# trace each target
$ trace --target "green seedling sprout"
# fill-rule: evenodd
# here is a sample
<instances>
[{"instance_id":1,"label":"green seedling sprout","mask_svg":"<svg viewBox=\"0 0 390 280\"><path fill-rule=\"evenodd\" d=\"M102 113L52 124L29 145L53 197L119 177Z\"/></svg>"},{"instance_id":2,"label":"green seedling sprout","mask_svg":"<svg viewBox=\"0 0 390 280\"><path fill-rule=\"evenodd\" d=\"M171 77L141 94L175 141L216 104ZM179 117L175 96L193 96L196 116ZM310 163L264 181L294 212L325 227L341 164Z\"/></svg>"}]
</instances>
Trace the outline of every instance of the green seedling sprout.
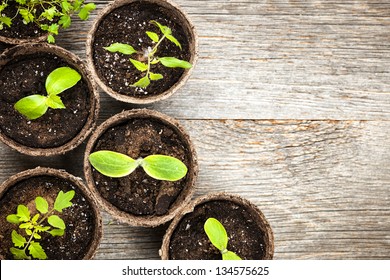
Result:
<instances>
[{"instance_id":1,"label":"green seedling sprout","mask_svg":"<svg viewBox=\"0 0 390 280\"><path fill-rule=\"evenodd\" d=\"M208 218L205 223L204 226L204 230L206 233L211 243L221 252L223 261L224 260L241 260L241 259L238 255L231 251L227 250L228 240L228 236L225 228L224 227L217 219L213 218Z\"/></svg>"},{"instance_id":2,"label":"green seedling sprout","mask_svg":"<svg viewBox=\"0 0 390 280\"><path fill-rule=\"evenodd\" d=\"M44 115L49 107L53 109L64 109L65 107L59 95L61 93L77 84L77 82L81 79L81 75L73 69L68 67L61 67L54 70L47 76L45 85L48 96L36 94L25 97L21 99L16 103L15 103L14 107L20 114L24 115L27 119L32 120L36 119Z\"/></svg>"},{"instance_id":3,"label":"green seedling sprout","mask_svg":"<svg viewBox=\"0 0 390 280\"><path fill-rule=\"evenodd\" d=\"M2 0L0 7L0 31L6 26L12 29L13 20L17 17L21 17L24 24L35 24L42 30L48 32L47 42L51 43L55 43L55 38L54 36L58 34L60 28L67 29L71 24L71 16L77 12L79 17L82 20L87 20L90 14L97 6L93 3L85 4L83 0L6 0ZM4 11L9 4L10 1L16 1L16 11L14 15L4 14Z\"/></svg>"},{"instance_id":4,"label":"green seedling sprout","mask_svg":"<svg viewBox=\"0 0 390 280\"><path fill-rule=\"evenodd\" d=\"M135 160L128 156L117 152L102 150L90 154L89 159L90 163L97 171L106 176L114 178L124 177L132 173L137 167L141 166L148 175L153 178L158 180L175 181L182 179L187 174L187 168L184 163L174 157L163 155L150 155L146 157Z\"/></svg>"},{"instance_id":5,"label":"green seedling sprout","mask_svg":"<svg viewBox=\"0 0 390 280\"><path fill-rule=\"evenodd\" d=\"M63 236L65 232L66 227L65 223L55 212L61 213L66 208L73 206L71 201L76 192L72 190L65 193L61 190L57 196L54 203L53 208L49 208L49 203L42 197L39 196L35 198L35 206L38 213L31 217L31 211L23 204L17 206L17 213L6 216L7 221L13 224L19 225L19 229L24 230L24 234L19 234L16 230L12 230L11 236L14 247L10 248L10 251L15 259L47 259L47 255L38 240L42 238L42 233L47 233L53 236Z\"/></svg>"},{"instance_id":6,"label":"green seedling sprout","mask_svg":"<svg viewBox=\"0 0 390 280\"><path fill-rule=\"evenodd\" d=\"M142 72L146 74L131 86L145 88L153 81L163 79L163 75L151 72L151 66L160 63L166 67L171 68L182 68L187 69L192 67L192 64L186 61L178 59L174 57L158 57L156 54L160 45L166 38L182 50L181 43L172 35L172 31L169 27L162 25L156 21L152 20L151 23L157 26L162 34L161 38L156 32L146 31L147 36L151 39L154 44L154 47L149 47L143 51L136 51L131 45L120 43L114 43L109 46L104 48L110 52L117 52L128 55L138 54L141 60L138 60L130 58L130 61L136 69Z\"/></svg>"}]
</instances>

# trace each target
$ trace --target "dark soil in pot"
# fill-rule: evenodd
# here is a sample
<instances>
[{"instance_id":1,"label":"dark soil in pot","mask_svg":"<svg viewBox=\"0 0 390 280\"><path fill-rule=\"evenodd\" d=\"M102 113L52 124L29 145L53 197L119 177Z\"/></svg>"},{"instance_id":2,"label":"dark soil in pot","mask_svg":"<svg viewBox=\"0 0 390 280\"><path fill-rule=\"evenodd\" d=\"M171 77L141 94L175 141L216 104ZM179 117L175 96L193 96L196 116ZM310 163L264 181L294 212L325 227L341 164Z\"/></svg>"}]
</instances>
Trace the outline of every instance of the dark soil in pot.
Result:
<instances>
[{"instance_id":1,"label":"dark soil in pot","mask_svg":"<svg viewBox=\"0 0 390 280\"><path fill-rule=\"evenodd\" d=\"M256 207L248 201L236 196L224 194L214 194L204 197L198 198L192 205L185 209L184 213L175 219L168 229L163 242L161 253L163 259L182 260L188 259L199 260L203 260L222 259L221 254L210 242L204 230L204 224L208 218L215 218L221 222L226 229L229 239L227 249L236 253L243 259L272 259L273 253L273 236L271 228L263 215Z\"/></svg>"},{"instance_id":2,"label":"dark soil in pot","mask_svg":"<svg viewBox=\"0 0 390 280\"><path fill-rule=\"evenodd\" d=\"M97 115L98 99L88 73L80 61L69 53L58 47L41 44L32 45L28 44L8 49L0 58L0 101L2 105L0 109L0 129L3 139L7 144L11 143L11 147L16 148L21 152L33 155L37 154L41 155L61 153L73 148L82 142L92 128ZM63 66L68 66L78 71L83 77L75 86L61 93L61 98L65 105L65 109L49 109L43 116L35 120L28 120L14 109L14 104L22 98L32 94L48 95L45 89L45 80L49 73L55 69Z\"/></svg>"},{"instance_id":3,"label":"dark soil in pot","mask_svg":"<svg viewBox=\"0 0 390 280\"><path fill-rule=\"evenodd\" d=\"M182 51L168 40L164 40L159 47L157 54L161 57L173 57L194 63L196 58L196 40L192 24L188 20L177 7L173 6L169 1L153 0L142 1L130 0L124 0L115 2L103 12L91 31L87 44L87 56L97 77L99 85L112 96L120 100L132 103L149 103L171 94L169 90L177 87L185 81L190 71L179 68L168 68L160 64L152 65L151 72L162 74L164 78L153 82L145 89L131 86L145 74L136 70L129 60L130 57L140 59L143 55L131 56L107 51L103 48L117 42L129 44L139 51L143 51L154 45L145 32L150 31L160 34L158 27L151 23L152 19L172 29L172 33L181 44Z\"/></svg>"},{"instance_id":4,"label":"dark soil in pot","mask_svg":"<svg viewBox=\"0 0 390 280\"><path fill-rule=\"evenodd\" d=\"M172 218L175 213L190 199L197 170L196 155L188 136L177 122L159 113L148 110L136 110L125 112L115 116L100 126L92 136L88 144L84 161L86 178L89 185L100 199L104 207L117 218L127 223L143 226L156 226L163 223ZM129 175L121 178L111 178L101 174L91 167L88 161L89 154L100 150L110 150L125 154L135 159L154 154L160 154L172 156L181 160L188 167L188 173L182 180L172 182L157 180L148 176L141 167Z\"/></svg>"},{"instance_id":5,"label":"dark soil in pot","mask_svg":"<svg viewBox=\"0 0 390 280\"><path fill-rule=\"evenodd\" d=\"M7 222L6 217L10 214L15 214L18 204L24 204L30 209L32 216L36 214L34 199L38 196L44 197L52 206L59 191L66 192L73 189L76 193L72 201L73 205L59 214L66 224L66 230L64 235L60 237L53 237L46 233L41 233L42 239L39 241L46 253L49 259L88 259L92 258L96 251L102 235L101 218L96 203L92 198L87 188L82 184L81 180L63 171L45 168L35 168L15 175L2 184L0 191L0 258L9 259L14 259L9 250L13 245L11 238L11 234L12 230L17 230L20 234L25 235L22 229L18 229L17 225Z\"/></svg>"}]
</instances>

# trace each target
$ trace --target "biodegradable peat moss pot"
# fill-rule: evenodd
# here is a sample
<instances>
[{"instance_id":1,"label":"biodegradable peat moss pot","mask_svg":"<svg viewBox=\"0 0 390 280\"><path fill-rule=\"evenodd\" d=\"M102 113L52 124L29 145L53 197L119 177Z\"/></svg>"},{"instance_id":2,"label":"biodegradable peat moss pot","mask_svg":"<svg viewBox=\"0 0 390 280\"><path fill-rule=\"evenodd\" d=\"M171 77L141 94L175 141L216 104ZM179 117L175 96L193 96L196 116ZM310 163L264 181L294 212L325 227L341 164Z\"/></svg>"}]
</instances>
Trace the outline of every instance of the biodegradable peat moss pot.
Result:
<instances>
[{"instance_id":1,"label":"biodegradable peat moss pot","mask_svg":"<svg viewBox=\"0 0 390 280\"><path fill-rule=\"evenodd\" d=\"M125 111L112 117L99 126L92 135L87 145L84 160L84 171L87 184L104 208L114 217L122 222L137 226L154 227L169 221L187 205L191 198L198 169L196 153L188 135L177 121L167 116L152 110L140 109L136 110ZM155 179L151 177L140 167L136 168L131 174L120 178L113 178L103 175L92 167L89 160L90 153L103 150L113 151L124 154L134 159L144 158L150 155L159 154L174 157L182 161L186 166L188 171L184 178L174 182Z\"/></svg>"},{"instance_id":2,"label":"biodegradable peat moss pot","mask_svg":"<svg viewBox=\"0 0 390 280\"><path fill-rule=\"evenodd\" d=\"M46 254L48 259L91 259L95 254L100 242L102 235L102 223L100 213L96 202L91 194L90 190L83 184L82 180L64 171L54 169L37 167L17 174L11 177L0 186L0 259L12 259L14 258L9 249L14 246L11 236L14 231L28 239L26 232L15 224L8 222L6 218L9 215L17 213L18 205L23 205L27 206L32 218L38 213L35 201L36 197L41 197L47 201L49 209L53 209L57 195L60 191L65 193L73 190L75 194L71 201L73 205L62 210L62 213L54 212L53 214L58 215L65 223L66 227L63 236L52 236L47 232L39 232L41 239L34 239L34 241L39 242ZM39 220L45 215L41 214Z\"/></svg>"},{"instance_id":3,"label":"biodegradable peat moss pot","mask_svg":"<svg viewBox=\"0 0 390 280\"><path fill-rule=\"evenodd\" d=\"M24 154L35 156L47 156L61 154L73 149L80 144L89 134L95 126L99 108L99 98L90 74L80 59L71 53L57 46L43 43L39 44L29 44L19 45L6 50L0 57L0 81L1 85L0 92L0 140L12 148ZM24 97L37 94L47 95L45 84L47 77L51 72L60 67L68 67L73 69L81 75L81 79L72 87L59 94L66 109L55 109L49 108L43 116L33 120L29 120L15 109L15 104Z\"/></svg>"},{"instance_id":4,"label":"biodegradable peat moss pot","mask_svg":"<svg viewBox=\"0 0 390 280\"><path fill-rule=\"evenodd\" d=\"M268 260L273 258L274 248L274 241L271 227L262 213L255 205L239 196L223 193L216 193L207 195L198 198L185 208L181 214L176 217L170 225L163 239L162 247L160 251L161 258L165 260L193 259L194 260L221 259L221 252L215 247L211 243L204 230L204 224L208 218L214 218L221 222L225 228L228 236L228 242L227 249L235 253L243 259L263 259Z\"/></svg>"},{"instance_id":5,"label":"biodegradable peat moss pot","mask_svg":"<svg viewBox=\"0 0 390 280\"><path fill-rule=\"evenodd\" d=\"M169 97L185 83L193 69L197 58L197 35L194 27L184 12L170 0L119 0L113 2L100 12L88 35L86 46L88 64L98 83L103 90L118 100L135 104L145 104L155 102ZM130 58L144 63L144 66L148 64L147 54L151 52L155 45L159 45L154 57L172 57L192 63L192 68L187 69L179 68L168 68L159 63L155 64L151 63L150 72L161 74L163 78L155 76L157 80L151 80L149 85L145 88L132 86L149 72L144 69L142 73L133 65ZM134 48L137 52L130 55L117 52L111 52L104 48L115 43L128 44ZM162 33L155 21L171 29L172 34L180 44L181 48L166 38L159 44L157 39L162 39ZM145 32L152 32L158 35L154 41Z\"/></svg>"}]
</instances>

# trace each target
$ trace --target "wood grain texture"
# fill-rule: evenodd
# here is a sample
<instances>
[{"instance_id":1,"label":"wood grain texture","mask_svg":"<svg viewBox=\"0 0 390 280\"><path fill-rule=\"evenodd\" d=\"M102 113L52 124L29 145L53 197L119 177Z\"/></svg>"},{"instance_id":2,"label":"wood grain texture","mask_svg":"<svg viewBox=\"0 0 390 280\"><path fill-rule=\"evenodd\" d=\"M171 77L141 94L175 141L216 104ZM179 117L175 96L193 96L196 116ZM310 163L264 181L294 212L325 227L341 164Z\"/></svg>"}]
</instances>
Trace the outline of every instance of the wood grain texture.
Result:
<instances>
[{"instance_id":1,"label":"wood grain texture","mask_svg":"<svg viewBox=\"0 0 390 280\"><path fill-rule=\"evenodd\" d=\"M390 3L386 1L323 1L191 0L176 0L190 16L200 36L200 56L195 70L187 83L178 93L167 100L147 107L167 114L180 120L194 141L199 157L200 170L195 197L218 190L242 195L258 205L270 222L275 234L275 259L390 259L390 98ZM104 237L96 259L159 259L158 252L166 225L155 229L136 228L118 223L104 212ZM82 146L64 156L45 159L21 155L0 144L0 181L17 172L40 165L62 168L82 178ZM57 43L85 59L85 37L92 23L76 21L59 39ZM117 102L100 91L102 108L99 122L123 110L137 107ZM96 1L100 11L109 1Z\"/></svg>"}]
</instances>

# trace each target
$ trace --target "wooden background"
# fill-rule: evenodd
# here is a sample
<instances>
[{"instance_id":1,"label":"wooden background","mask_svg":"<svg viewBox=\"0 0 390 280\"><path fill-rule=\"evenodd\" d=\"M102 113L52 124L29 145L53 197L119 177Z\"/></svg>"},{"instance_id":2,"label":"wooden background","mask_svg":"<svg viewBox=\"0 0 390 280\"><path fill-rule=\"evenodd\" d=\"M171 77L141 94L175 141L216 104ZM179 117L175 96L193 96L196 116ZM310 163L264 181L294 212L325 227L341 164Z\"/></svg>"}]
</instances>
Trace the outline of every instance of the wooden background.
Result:
<instances>
[{"instance_id":1,"label":"wooden background","mask_svg":"<svg viewBox=\"0 0 390 280\"><path fill-rule=\"evenodd\" d=\"M390 259L390 117L390 2L386 0L340 0L336 1L304 0L175 0L189 14L199 33L199 61L187 84L175 95L167 100L147 107L160 111L180 120L190 134L198 152L200 168L195 197L218 190L242 195L258 205L270 222L275 234L275 259ZM95 259L159 259L158 251L166 226L155 229L136 228L118 223L104 212L104 237ZM82 177L82 158L84 145L62 157L34 158L21 155L0 143L0 181L17 172L40 165L61 168ZM92 22L76 22L58 40L58 44L85 59L85 39ZM135 107L115 101L101 91L102 108L99 123L116 113ZM109 1L95 1L100 11Z\"/></svg>"}]
</instances>

